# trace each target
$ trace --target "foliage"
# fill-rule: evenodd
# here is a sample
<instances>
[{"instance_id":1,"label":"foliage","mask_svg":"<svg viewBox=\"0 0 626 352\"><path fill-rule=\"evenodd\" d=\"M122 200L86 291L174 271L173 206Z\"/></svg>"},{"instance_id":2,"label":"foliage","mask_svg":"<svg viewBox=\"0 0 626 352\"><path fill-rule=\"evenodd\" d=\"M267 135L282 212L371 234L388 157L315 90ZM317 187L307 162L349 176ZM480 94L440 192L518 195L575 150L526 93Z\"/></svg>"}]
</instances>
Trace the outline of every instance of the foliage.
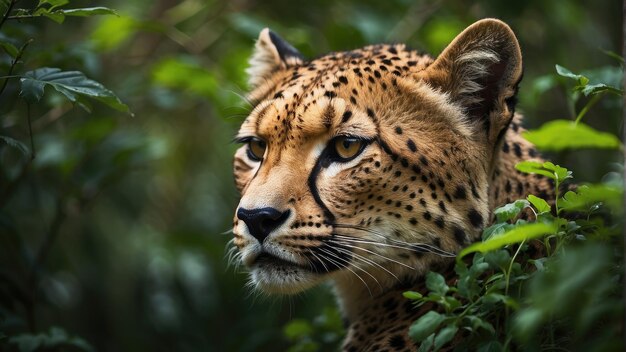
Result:
<instances>
[{"instance_id":1,"label":"foliage","mask_svg":"<svg viewBox=\"0 0 626 352\"><path fill-rule=\"evenodd\" d=\"M621 51L621 0L608 0L601 7L592 2L531 0L514 3L490 0L469 4L464 1L355 0L303 2L273 1L178 1L101 0L89 2L0 0L0 15L9 14L0 26L0 350L18 350L10 340L18 336L52 336L51 327L60 327L71 336L78 336L99 351L264 351L281 351L305 341L288 339L282 327L297 318L308 322L312 329L309 339L323 348L326 328L313 323L326 306L334 306L332 296L324 286L299 299L258 299L245 289L246 275L227 267L223 254L237 197L230 169L234 147L229 142L249 108L244 101L247 60L260 29L269 26L309 57L378 42L401 42L436 55L461 30L479 18L499 17L513 27L524 49L525 76L517 104L531 127L548 118L575 119L578 111L594 96L564 94L560 86L577 84L576 80L556 75L537 76L550 71L552 63L561 62L593 83L621 87L615 56L597 55L597 48ZM46 83L40 101L28 104L19 94L25 73L48 67L66 72L82 72L85 80L100 82L136 115L132 117L90 96L68 91L73 100ZM576 171L577 180L614 180L622 170L612 170L618 149L589 150L578 154L565 149L549 158ZM607 91L585 115L584 123L599 131L616 131L621 124L621 97ZM589 185L591 191L564 199L584 208L621 192L621 188L609 182ZM598 211L614 205L604 201Z\"/></svg>"},{"instance_id":2,"label":"foliage","mask_svg":"<svg viewBox=\"0 0 626 352\"><path fill-rule=\"evenodd\" d=\"M426 277L427 294L408 292L404 296L419 305L432 301L441 308L437 311L430 311L416 320L410 328L410 336L420 344L420 351L438 350L453 339L457 331L463 331L462 349L485 351L514 350L543 350L557 347L567 350L618 350L623 348L620 326L622 319L623 302L621 288L624 284L623 245L621 237L621 221L623 192L622 183L585 185L561 195L561 185L572 176L572 171L550 162L523 161L516 165L517 170L546 177L553 181L556 192L553 210L548 201L533 195L495 209L496 222L483 231L483 240L462 250L457 257L455 271L458 276L455 285L449 286L440 274L431 271ZM557 66L560 75L579 80L573 89L591 95L600 93L602 84L597 84L593 90L587 90L589 80ZM532 137L537 145L548 145L554 143L553 132L544 126L538 132L525 134ZM533 219L528 221L517 218L526 210L533 213ZM580 138L576 131L562 136L562 141ZM464 259L473 253L471 263ZM575 148L575 144L569 143L566 147Z\"/></svg>"},{"instance_id":3,"label":"foliage","mask_svg":"<svg viewBox=\"0 0 626 352\"><path fill-rule=\"evenodd\" d=\"M343 323L337 308L333 307L326 307L320 315L314 318L312 322L304 319L295 319L290 322L284 327L283 332L285 336L292 344L287 351L294 352L302 352L326 350L332 349L343 339L344 335Z\"/></svg>"}]
</instances>

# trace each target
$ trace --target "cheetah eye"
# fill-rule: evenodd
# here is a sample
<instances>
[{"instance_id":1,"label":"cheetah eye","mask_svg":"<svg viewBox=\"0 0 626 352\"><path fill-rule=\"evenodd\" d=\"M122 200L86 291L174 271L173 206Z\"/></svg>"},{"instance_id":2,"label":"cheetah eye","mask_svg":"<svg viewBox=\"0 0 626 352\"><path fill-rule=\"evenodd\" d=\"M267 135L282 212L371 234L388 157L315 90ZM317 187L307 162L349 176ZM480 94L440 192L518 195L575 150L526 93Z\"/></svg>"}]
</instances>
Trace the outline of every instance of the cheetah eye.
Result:
<instances>
[{"instance_id":1,"label":"cheetah eye","mask_svg":"<svg viewBox=\"0 0 626 352\"><path fill-rule=\"evenodd\" d=\"M354 137L344 136L340 136L333 139L331 143L332 150L334 155L333 156L337 161L344 162L348 161L356 157L364 148L366 144L364 140Z\"/></svg>"},{"instance_id":2,"label":"cheetah eye","mask_svg":"<svg viewBox=\"0 0 626 352\"><path fill-rule=\"evenodd\" d=\"M261 161L263 158L266 148L266 143L263 141L257 138L252 138L247 142L248 146L247 153L249 158L254 161Z\"/></svg>"}]
</instances>

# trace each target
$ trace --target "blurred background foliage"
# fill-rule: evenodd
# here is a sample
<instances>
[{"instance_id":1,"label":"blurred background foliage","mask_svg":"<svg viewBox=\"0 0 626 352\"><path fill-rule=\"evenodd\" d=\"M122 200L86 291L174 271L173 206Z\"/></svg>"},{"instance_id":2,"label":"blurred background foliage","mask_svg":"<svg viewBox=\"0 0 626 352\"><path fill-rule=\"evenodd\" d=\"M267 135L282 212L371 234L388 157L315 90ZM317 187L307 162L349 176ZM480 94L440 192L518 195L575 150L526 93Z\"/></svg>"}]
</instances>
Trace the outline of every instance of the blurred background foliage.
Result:
<instances>
[{"instance_id":1,"label":"blurred background foliage","mask_svg":"<svg viewBox=\"0 0 626 352\"><path fill-rule=\"evenodd\" d=\"M378 42L404 42L421 51L436 55L461 30L479 18L498 17L511 25L522 44L525 70L518 107L531 127L552 119L569 118L580 108L564 89L565 81L554 73L555 63L606 82L620 76L620 62L603 51L621 52L622 2L618 0L590 1L468 1L360 0L300 2L291 1L217 0L117 0L72 1L71 7L106 6L117 10L119 16L67 18L62 25L43 17L8 21L1 28L0 39L18 47L32 38L14 75L45 66L80 71L114 91L135 115L131 117L94 102L90 114L48 89L41 103L29 107L18 97L19 81L11 78L0 98L0 133L29 145L28 112L31 116L35 157L30 163L28 154L0 143L0 350L11 336L23 333L42 334L37 341L48 341L65 336L79 350L88 345L99 351L237 351L282 350L289 346L289 339L308 333L309 323L291 324L285 332L282 326L296 318L323 326L320 340L334 342L342 334L330 290L323 287L298 297L262 298L245 287L247 275L228 265L224 255L237 197L231 175L232 136L248 110L242 98L246 91L245 67L259 30L268 25L309 57ZM575 171L578 181L599 181L620 159L619 151L590 151L571 153L565 151L548 156ZM584 122L602 131L618 133L622 125L620 97L606 97L590 112ZM0 75L5 76L11 65L11 56L0 53ZM26 0L17 3L18 8L33 8L38 3Z\"/></svg>"}]
</instances>

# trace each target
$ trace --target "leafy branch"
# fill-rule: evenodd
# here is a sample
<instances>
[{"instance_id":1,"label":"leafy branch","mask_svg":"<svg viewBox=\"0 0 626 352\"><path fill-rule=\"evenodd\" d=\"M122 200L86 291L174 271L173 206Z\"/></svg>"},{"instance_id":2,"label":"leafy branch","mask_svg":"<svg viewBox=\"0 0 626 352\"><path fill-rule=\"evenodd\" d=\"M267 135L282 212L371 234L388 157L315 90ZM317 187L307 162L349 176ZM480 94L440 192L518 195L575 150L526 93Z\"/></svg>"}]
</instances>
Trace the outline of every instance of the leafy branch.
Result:
<instances>
[{"instance_id":1,"label":"leafy branch","mask_svg":"<svg viewBox=\"0 0 626 352\"><path fill-rule=\"evenodd\" d=\"M40 0L36 7L32 9L16 9L14 14L11 14L13 7L18 0L12 0L10 5L4 16L1 24L8 20L19 20L30 19L40 17L45 17L51 19L57 23L62 24L68 16L79 17L87 17L97 15L113 15L118 16L118 14L115 10L105 7L74 8L70 9L62 9L61 7L68 4L70 0Z\"/></svg>"}]
</instances>

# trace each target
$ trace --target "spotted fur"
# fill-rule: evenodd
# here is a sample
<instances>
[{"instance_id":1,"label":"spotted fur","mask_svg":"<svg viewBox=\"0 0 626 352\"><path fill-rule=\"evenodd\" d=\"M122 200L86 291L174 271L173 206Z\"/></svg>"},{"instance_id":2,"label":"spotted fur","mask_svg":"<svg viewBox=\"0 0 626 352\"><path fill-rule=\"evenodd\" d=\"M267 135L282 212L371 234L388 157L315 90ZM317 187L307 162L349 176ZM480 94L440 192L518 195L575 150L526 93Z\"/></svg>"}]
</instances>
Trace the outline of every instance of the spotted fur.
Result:
<instances>
[{"instance_id":1,"label":"spotted fur","mask_svg":"<svg viewBox=\"0 0 626 352\"><path fill-rule=\"evenodd\" d=\"M237 139L245 143L235 154L234 173L241 198L234 221L234 242L239 260L250 269L251 284L268 293L297 293L326 280L332 281L341 308L349 327L343 349L349 351L416 350L407 333L408 325L431 307L426 305L416 311L400 294L407 289L423 291L423 275L429 270L448 267L452 257L463 247L479 239L482 230L490 221L493 208L532 193L548 198L554 195L547 180L517 172L513 165L522 160L539 158L536 150L520 136L521 117L515 114L515 98L522 75L520 47L510 27L496 19L478 21L460 34L436 59L417 53L402 44L374 45L351 51L333 53L307 61L290 45L265 28L261 33L248 71L252 90L248 97L255 106L240 128ZM338 161L333 155L333 141L340 136L356 137L364 146L352 160ZM260 161L250 155L249 140L264 141L266 148Z\"/></svg>"}]
</instances>

